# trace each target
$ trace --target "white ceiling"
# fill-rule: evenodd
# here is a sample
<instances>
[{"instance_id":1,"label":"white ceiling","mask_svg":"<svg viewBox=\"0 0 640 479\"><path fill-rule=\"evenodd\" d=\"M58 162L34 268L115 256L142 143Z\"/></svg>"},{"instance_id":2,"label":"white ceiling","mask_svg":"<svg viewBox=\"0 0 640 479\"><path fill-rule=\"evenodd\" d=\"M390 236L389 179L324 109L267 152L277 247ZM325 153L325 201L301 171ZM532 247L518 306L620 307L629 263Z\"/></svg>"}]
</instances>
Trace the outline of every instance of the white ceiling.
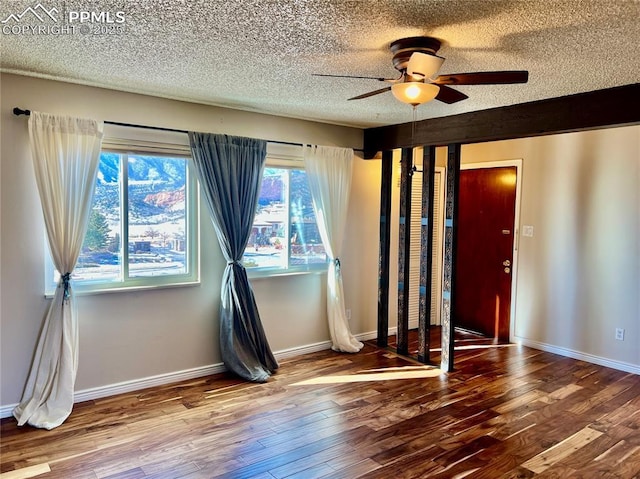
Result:
<instances>
[{"instance_id":1,"label":"white ceiling","mask_svg":"<svg viewBox=\"0 0 640 479\"><path fill-rule=\"evenodd\" d=\"M470 98L452 106L435 101L418 107L418 119L437 117L640 82L640 1L630 0L221 0L217 1L23 0L0 2L0 22L40 3L50 11L54 6L59 12L41 23L30 11L18 21L11 17L2 26L30 25L61 26L71 11L109 12L113 20L117 11L123 12L125 32L117 34L19 34L0 34L2 71L48 78L238 109L359 127L405 123L412 119L411 107L394 100L390 92L358 101L346 101L353 96L386 86L375 80L313 77L313 73L395 77L388 46L395 39L428 34L444 42L438 54L446 58L440 74L481 71L521 69L530 71L529 84L456 87Z\"/></svg>"}]
</instances>

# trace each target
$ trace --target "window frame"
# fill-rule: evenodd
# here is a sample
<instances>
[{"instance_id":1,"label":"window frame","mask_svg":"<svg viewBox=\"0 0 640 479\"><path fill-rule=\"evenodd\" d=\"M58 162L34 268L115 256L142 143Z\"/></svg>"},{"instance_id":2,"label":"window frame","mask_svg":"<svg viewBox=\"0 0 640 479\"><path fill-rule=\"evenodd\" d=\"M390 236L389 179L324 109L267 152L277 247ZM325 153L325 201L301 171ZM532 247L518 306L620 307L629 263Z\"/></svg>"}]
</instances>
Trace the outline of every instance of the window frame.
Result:
<instances>
[{"instance_id":1,"label":"window frame","mask_svg":"<svg viewBox=\"0 0 640 479\"><path fill-rule=\"evenodd\" d=\"M291 216L290 212L291 194L290 188L288 188L287 195L287 236L288 240L287 249L287 268L269 266L261 267L245 267L247 274L250 279L256 279L283 276L327 273L329 262L328 256L324 263L314 263L303 265L290 266L291 254ZM301 155L301 147L294 147L294 152L291 152L291 148L286 148L286 145L274 145L269 142L267 150L267 156L264 168L275 168L287 170L303 170L306 175L306 170L303 159ZM251 245L247 245L246 249Z\"/></svg>"},{"instance_id":2,"label":"window frame","mask_svg":"<svg viewBox=\"0 0 640 479\"><path fill-rule=\"evenodd\" d=\"M136 133L144 138L107 136L107 129L105 124L105 134L100 153L114 153L120 155L120 165L121 173L119 194L121 221L120 233L121 237L120 261L121 275L119 279L110 281L96 280L72 281L74 292L81 295L145 290L188 286L200 284L200 252L199 248L200 226L200 194L199 185L192 163L192 158L187 135L161 134L152 131L152 135ZM184 158L186 162L185 195L185 264L187 272L183 274L129 277L129 238L128 169L129 155L152 156L163 158ZM55 270L45 234L44 242L45 252L45 296L50 298L54 295L57 284L54 280ZM154 141L149 142L149 135Z\"/></svg>"}]
</instances>

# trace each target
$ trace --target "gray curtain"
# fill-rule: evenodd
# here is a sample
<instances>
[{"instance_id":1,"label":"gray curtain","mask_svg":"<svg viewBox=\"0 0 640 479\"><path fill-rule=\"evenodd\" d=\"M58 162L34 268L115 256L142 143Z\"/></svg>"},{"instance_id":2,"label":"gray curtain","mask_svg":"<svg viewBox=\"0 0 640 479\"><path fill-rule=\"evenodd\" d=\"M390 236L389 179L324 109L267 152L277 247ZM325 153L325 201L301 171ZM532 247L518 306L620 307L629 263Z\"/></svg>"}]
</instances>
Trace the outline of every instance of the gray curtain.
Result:
<instances>
[{"instance_id":1,"label":"gray curtain","mask_svg":"<svg viewBox=\"0 0 640 479\"><path fill-rule=\"evenodd\" d=\"M266 141L215 134L189 132L189 136L193 159L222 251L227 263L222 280L220 318L220 344L222 358L227 369L250 381L264 382L279 366L270 349L262 326L254 295L241 260L250 235L257 205L263 170L266 157Z\"/></svg>"}]
</instances>

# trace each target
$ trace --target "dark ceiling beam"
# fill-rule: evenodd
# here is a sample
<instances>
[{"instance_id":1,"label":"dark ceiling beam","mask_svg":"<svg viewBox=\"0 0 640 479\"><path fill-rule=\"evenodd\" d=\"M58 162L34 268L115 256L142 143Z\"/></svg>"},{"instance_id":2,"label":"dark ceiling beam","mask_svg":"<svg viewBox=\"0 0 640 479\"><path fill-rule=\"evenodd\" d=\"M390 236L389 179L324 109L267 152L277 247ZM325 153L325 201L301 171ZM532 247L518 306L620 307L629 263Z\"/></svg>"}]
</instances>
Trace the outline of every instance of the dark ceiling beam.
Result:
<instances>
[{"instance_id":1,"label":"dark ceiling beam","mask_svg":"<svg viewBox=\"0 0 640 479\"><path fill-rule=\"evenodd\" d=\"M372 128L364 130L364 146L365 158L373 158L377 152L417 145L434 145L439 146L454 143L464 144L538 136L620 126L640 123L640 84L636 83L629 85L514 105L425 120L415 123L415 136L413 140L411 123Z\"/></svg>"}]
</instances>

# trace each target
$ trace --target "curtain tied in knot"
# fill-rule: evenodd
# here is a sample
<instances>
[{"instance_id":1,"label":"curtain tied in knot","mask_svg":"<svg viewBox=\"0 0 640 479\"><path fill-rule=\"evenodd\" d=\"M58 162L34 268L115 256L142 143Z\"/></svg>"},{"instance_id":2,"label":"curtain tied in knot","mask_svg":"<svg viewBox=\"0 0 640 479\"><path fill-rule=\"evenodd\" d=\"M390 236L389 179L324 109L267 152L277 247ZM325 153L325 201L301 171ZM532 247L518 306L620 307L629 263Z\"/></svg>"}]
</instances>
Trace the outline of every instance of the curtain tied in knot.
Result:
<instances>
[{"instance_id":1,"label":"curtain tied in knot","mask_svg":"<svg viewBox=\"0 0 640 479\"><path fill-rule=\"evenodd\" d=\"M335 266L336 270L336 272L340 272L341 263L339 258L335 258L334 261Z\"/></svg>"},{"instance_id":2,"label":"curtain tied in knot","mask_svg":"<svg viewBox=\"0 0 640 479\"><path fill-rule=\"evenodd\" d=\"M63 283L64 291L64 295L63 297L66 301L69 297L69 290L70 284L71 274L72 273L68 272L61 276Z\"/></svg>"},{"instance_id":3,"label":"curtain tied in knot","mask_svg":"<svg viewBox=\"0 0 640 479\"><path fill-rule=\"evenodd\" d=\"M250 238L258 202L267 148L266 141L228 135L188 132L193 161L220 246L226 262L220 289L220 309L219 316L220 338L220 354L227 369L250 381L265 382L278 367L267 341L251 285L248 280L245 267L241 262L242 254Z\"/></svg>"},{"instance_id":4,"label":"curtain tied in knot","mask_svg":"<svg viewBox=\"0 0 640 479\"><path fill-rule=\"evenodd\" d=\"M56 115L32 111L29 120L29 138L36 183L40 199L48 244L53 253L54 266L60 275L55 292L55 300L50 302L38 339L31 367L20 403L12 410L19 426L27 423L34 427L52 429L62 424L72 411L74 402L74 390L78 361L78 317L71 286L71 273L77 263L87 229L100 159L102 132L102 124L94 120Z\"/></svg>"}]
</instances>

